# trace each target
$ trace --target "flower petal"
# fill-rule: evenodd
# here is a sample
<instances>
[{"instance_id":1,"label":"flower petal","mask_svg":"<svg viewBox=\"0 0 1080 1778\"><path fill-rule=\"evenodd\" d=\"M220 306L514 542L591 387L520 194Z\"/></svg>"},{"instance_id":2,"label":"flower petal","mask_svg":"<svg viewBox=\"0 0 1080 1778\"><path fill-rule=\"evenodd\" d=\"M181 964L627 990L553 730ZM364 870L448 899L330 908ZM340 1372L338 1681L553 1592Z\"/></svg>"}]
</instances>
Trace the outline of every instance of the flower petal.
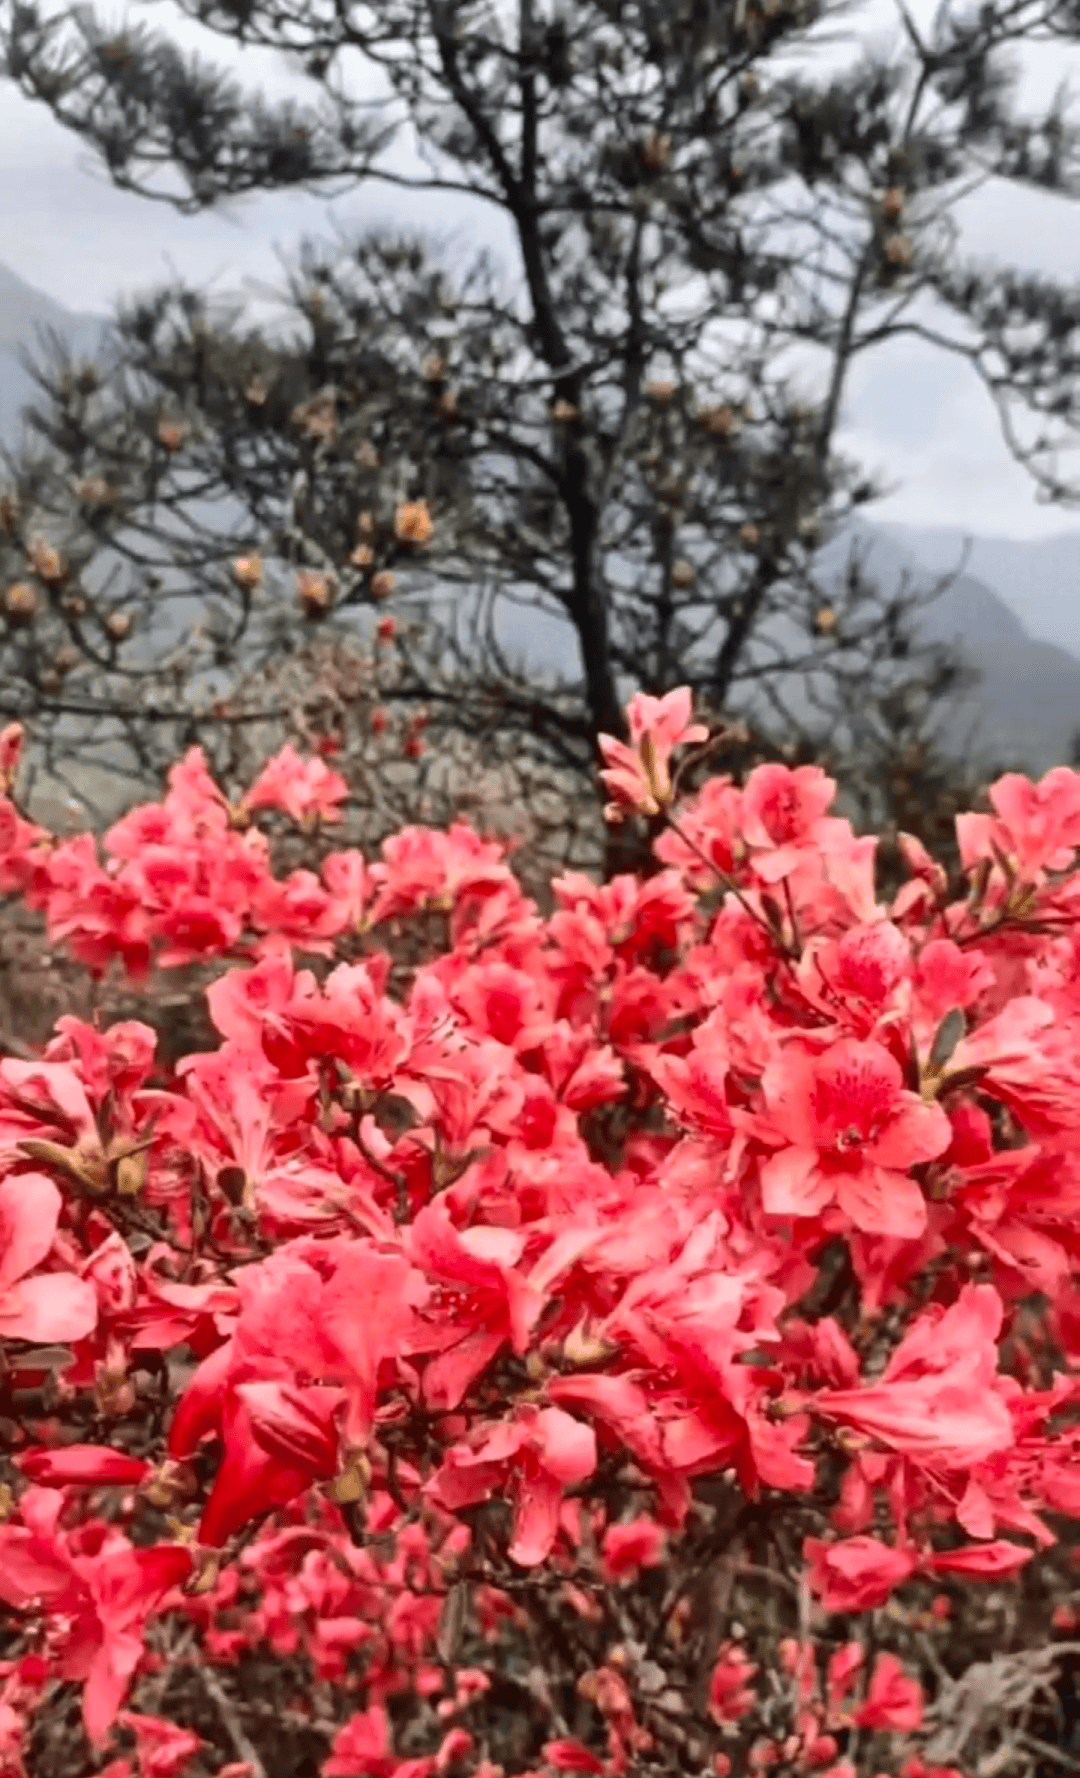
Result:
<instances>
[{"instance_id":1,"label":"flower petal","mask_svg":"<svg viewBox=\"0 0 1080 1778\"><path fill-rule=\"evenodd\" d=\"M65 1342L83 1339L93 1331L97 1321L97 1295L92 1284L69 1273L47 1273L24 1279L0 1298L0 1337L40 1343Z\"/></svg>"},{"instance_id":2,"label":"flower petal","mask_svg":"<svg viewBox=\"0 0 1080 1778\"><path fill-rule=\"evenodd\" d=\"M47 1256L54 1237L62 1203L60 1191L52 1180L41 1174L8 1175L0 1184L0 1293L29 1272Z\"/></svg>"},{"instance_id":3,"label":"flower petal","mask_svg":"<svg viewBox=\"0 0 1080 1778\"><path fill-rule=\"evenodd\" d=\"M916 1239L925 1231L927 1219L926 1202L918 1183L906 1174L867 1164L855 1172L838 1176L836 1193L838 1205L862 1233L886 1236L896 1239Z\"/></svg>"},{"instance_id":4,"label":"flower petal","mask_svg":"<svg viewBox=\"0 0 1080 1778\"><path fill-rule=\"evenodd\" d=\"M810 1216L818 1214L833 1199L834 1182L820 1171L817 1150L791 1146L782 1150L765 1161L760 1170L763 1205L768 1214L780 1216Z\"/></svg>"}]
</instances>

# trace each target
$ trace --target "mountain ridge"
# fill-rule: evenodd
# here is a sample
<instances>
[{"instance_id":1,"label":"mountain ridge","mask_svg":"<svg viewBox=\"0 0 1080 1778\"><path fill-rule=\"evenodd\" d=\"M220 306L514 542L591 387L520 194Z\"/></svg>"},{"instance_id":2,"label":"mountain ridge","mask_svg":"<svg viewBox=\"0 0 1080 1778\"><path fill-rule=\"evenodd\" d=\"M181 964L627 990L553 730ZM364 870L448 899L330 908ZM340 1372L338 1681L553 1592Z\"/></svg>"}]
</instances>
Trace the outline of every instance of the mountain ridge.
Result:
<instances>
[{"instance_id":1,"label":"mountain ridge","mask_svg":"<svg viewBox=\"0 0 1080 1778\"><path fill-rule=\"evenodd\" d=\"M22 409L35 397L37 386L22 362L22 352L36 349L50 330L59 335L74 351L93 356L100 347L109 318L70 311L30 284L0 261L0 443L12 448L18 443Z\"/></svg>"},{"instance_id":2,"label":"mountain ridge","mask_svg":"<svg viewBox=\"0 0 1080 1778\"><path fill-rule=\"evenodd\" d=\"M959 703L951 727L957 740L964 723L977 718L981 756L990 767L1005 766L1040 773L1069 759L1074 736L1080 728L1080 657L1056 642L1033 636L1021 617L996 588L969 572L957 576L921 613L920 630L929 639L956 644L982 681ZM840 534L818 557L816 567L827 574L829 552L847 550L854 535L860 540L868 573L879 575L886 590L896 586L906 572L913 591L930 591L941 574L892 536L893 529L860 520ZM1076 539L1076 557L1080 567L1080 538Z\"/></svg>"}]
</instances>

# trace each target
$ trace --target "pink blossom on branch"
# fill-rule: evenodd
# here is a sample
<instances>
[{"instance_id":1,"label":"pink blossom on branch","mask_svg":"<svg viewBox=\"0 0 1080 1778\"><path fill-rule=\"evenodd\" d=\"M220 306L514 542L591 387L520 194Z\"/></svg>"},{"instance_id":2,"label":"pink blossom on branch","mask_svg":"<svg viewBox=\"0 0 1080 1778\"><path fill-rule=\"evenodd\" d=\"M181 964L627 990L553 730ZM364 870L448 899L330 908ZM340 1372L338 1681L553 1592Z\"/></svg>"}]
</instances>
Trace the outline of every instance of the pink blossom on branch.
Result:
<instances>
[{"instance_id":1,"label":"pink blossom on branch","mask_svg":"<svg viewBox=\"0 0 1080 1778\"><path fill-rule=\"evenodd\" d=\"M515 1423L497 1425L489 1430L481 1428L471 1443L452 1446L427 1492L436 1503L450 1510L491 1497L511 1480L515 1498L514 1530L508 1553L515 1562L531 1568L549 1556L558 1535L560 1507L565 1488L586 1481L597 1465L596 1439L593 1430L558 1408L536 1409L522 1408Z\"/></svg>"},{"instance_id":2,"label":"pink blossom on branch","mask_svg":"<svg viewBox=\"0 0 1080 1778\"><path fill-rule=\"evenodd\" d=\"M56 1185L42 1174L12 1174L0 1182L0 1339L39 1342L80 1340L91 1332L97 1320L97 1298L92 1285L68 1271L39 1272L35 1269L47 1258L55 1237L62 1204L61 1194Z\"/></svg>"},{"instance_id":3,"label":"pink blossom on branch","mask_svg":"<svg viewBox=\"0 0 1080 1778\"><path fill-rule=\"evenodd\" d=\"M659 699L639 692L626 709L631 740L629 745L605 734L598 738L605 765L599 775L613 798L607 809L609 819L617 819L626 811L656 816L672 799L670 763L675 747L703 742L709 737L706 726L691 722L692 695L688 688L680 688Z\"/></svg>"},{"instance_id":4,"label":"pink blossom on branch","mask_svg":"<svg viewBox=\"0 0 1080 1778\"><path fill-rule=\"evenodd\" d=\"M340 805L348 795L348 785L341 775L333 771L318 756L303 760L291 746L286 746L269 761L256 781L243 798L241 807L246 814L267 808L279 808L299 823L310 823L316 820L335 822L341 819Z\"/></svg>"},{"instance_id":5,"label":"pink blossom on branch","mask_svg":"<svg viewBox=\"0 0 1080 1778\"><path fill-rule=\"evenodd\" d=\"M777 1150L760 1167L764 1208L772 1216L815 1217L834 1202L855 1228L866 1233L910 1239L921 1234L926 1222L925 1198L908 1169L942 1154L952 1138L948 1120L940 1105L926 1103L903 1086L902 1070L892 1054L878 1042L844 1038L818 1055L793 1042L785 1045L763 1075L764 1110L753 1128Z\"/></svg>"},{"instance_id":6,"label":"pink blossom on branch","mask_svg":"<svg viewBox=\"0 0 1080 1778\"><path fill-rule=\"evenodd\" d=\"M168 1592L191 1573L191 1552L174 1544L136 1550L122 1534L103 1525L88 1527L84 1535L64 1533L59 1522L65 1496L53 1489L31 1488L20 1501L21 1525L0 1525L0 1598L20 1609L45 1606L58 1620L59 1638L55 1669L60 1677L83 1681L83 1714L90 1742L101 1745L144 1653L144 1628Z\"/></svg>"},{"instance_id":7,"label":"pink blossom on branch","mask_svg":"<svg viewBox=\"0 0 1080 1778\"><path fill-rule=\"evenodd\" d=\"M8 796L13 786L19 769L25 736L23 725L17 721L6 725L0 732L0 795Z\"/></svg>"},{"instance_id":8,"label":"pink blossom on branch","mask_svg":"<svg viewBox=\"0 0 1080 1778\"><path fill-rule=\"evenodd\" d=\"M1002 1303L991 1286L967 1286L949 1310L932 1309L918 1318L891 1358L879 1380L857 1389L823 1389L814 1395L814 1411L916 1461L945 1468L968 1468L1012 1447L1016 1434L1004 1390L999 1386L996 1338L1002 1323Z\"/></svg>"},{"instance_id":9,"label":"pink blossom on branch","mask_svg":"<svg viewBox=\"0 0 1080 1778\"><path fill-rule=\"evenodd\" d=\"M857 1536L830 1543L814 1537L806 1539L803 1546L803 1555L809 1566L809 1584L827 1611L860 1612L884 1605L895 1589L918 1571L918 1561L914 1552L892 1547L871 1536Z\"/></svg>"},{"instance_id":10,"label":"pink blossom on branch","mask_svg":"<svg viewBox=\"0 0 1080 1778\"><path fill-rule=\"evenodd\" d=\"M917 1729L922 1725L924 1700L922 1688L918 1681L905 1673L898 1658L886 1651L878 1655L869 1683L865 1700L855 1711L853 1720L857 1727L875 1730L908 1731Z\"/></svg>"}]
</instances>

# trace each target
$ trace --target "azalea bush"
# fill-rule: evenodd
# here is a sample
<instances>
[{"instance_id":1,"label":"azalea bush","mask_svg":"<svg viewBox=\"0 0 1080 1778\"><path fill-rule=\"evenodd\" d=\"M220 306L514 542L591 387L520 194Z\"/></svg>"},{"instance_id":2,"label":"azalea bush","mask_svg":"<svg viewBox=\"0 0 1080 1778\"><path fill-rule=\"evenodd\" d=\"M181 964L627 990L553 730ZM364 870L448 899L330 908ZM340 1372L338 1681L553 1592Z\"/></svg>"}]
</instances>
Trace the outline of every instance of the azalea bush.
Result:
<instances>
[{"instance_id":1,"label":"azalea bush","mask_svg":"<svg viewBox=\"0 0 1080 1778\"><path fill-rule=\"evenodd\" d=\"M506 840L520 885L546 904L551 879L568 868L599 869L604 855L604 826L597 796L584 796L573 773L556 771L495 726L483 738L429 731L430 710L405 706L402 693L411 652L423 643L424 624L387 615L376 623L366 641L315 636L304 648L282 652L271 667L246 675L237 698L214 705L220 722L214 772L219 781L248 785L280 743L333 764L337 789L333 809L344 809L352 844L374 854L384 839L416 821L439 828L478 818L486 833ZM135 1016L158 1030L160 1061L213 1041L203 990L215 964L196 951L189 965L159 969L149 983L116 971L98 979L62 948L42 945L40 910L13 904L0 927L0 1051L28 1055L46 1042L60 1013L98 1014L110 1022ZM106 828L133 799L117 774L95 798L58 806L41 775L51 756L39 746L20 772L25 801L41 821L65 816L82 827ZM283 878L297 864L316 869L335 844L335 826L293 819L281 808L265 824L273 873ZM414 934L401 929L396 940L406 951L414 944ZM233 566L250 573L254 563L241 557Z\"/></svg>"},{"instance_id":2,"label":"azalea bush","mask_svg":"<svg viewBox=\"0 0 1080 1778\"><path fill-rule=\"evenodd\" d=\"M174 767L163 803L136 808L103 837L56 838L26 818L16 798L21 732L0 736L0 889L43 915L50 939L98 977L117 969L142 986L193 962L214 967L206 1002L220 1042L163 1071L147 1024L60 1020L41 1056L0 1060L0 1437L6 1450L0 1531L0 1774L124 1778L493 1778L578 1773L1004 1774L1066 1765L1076 1643L1080 1315L1080 773L999 779L988 812L958 819L959 879L902 837L908 877L886 903L875 876L875 841L829 813L835 786L819 768L767 764L680 795L680 771L715 745L680 691L630 704L627 741L603 740L610 819L652 823L656 869L641 877L558 877L548 915L522 892L499 844L466 827L403 829L372 860L346 846L281 877L261 821L287 819L308 835L334 829L347 787L326 759L285 749L231 802L196 749Z\"/></svg>"}]
</instances>

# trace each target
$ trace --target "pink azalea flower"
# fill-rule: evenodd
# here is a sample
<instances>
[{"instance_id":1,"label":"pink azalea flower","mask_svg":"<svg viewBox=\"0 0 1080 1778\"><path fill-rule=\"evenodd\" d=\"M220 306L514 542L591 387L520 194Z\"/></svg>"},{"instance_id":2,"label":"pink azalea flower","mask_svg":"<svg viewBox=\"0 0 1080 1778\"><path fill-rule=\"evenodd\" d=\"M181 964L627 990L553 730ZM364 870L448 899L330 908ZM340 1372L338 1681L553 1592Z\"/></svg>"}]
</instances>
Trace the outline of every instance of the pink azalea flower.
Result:
<instances>
[{"instance_id":1,"label":"pink azalea flower","mask_svg":"<svg viewBox=\"0 0 1080 1778\"><path fill-rule=\"evenodd\" d=\"M319 819L331 822L341 820L340 804L348 794L347 782L317 757L303 760L292 746L286 745L267 764L243 800L243 809L252 812L264 808L281 809L299 824Z\"/></svg>"},{"instance_id":2,"label":"pink azalea flower","mask_svg":"<svg viewBox=\"0 0 1080 1778\"><path fill-rule=\"evenodd\" d=\"M811 1217L835 1202L856 1228L866 1233L911 1239L920 1236L926 1224L926 1207L922 1192L907 1170L942 1154L951 1142L951 1127L943 1109L904 1089L900 1065L881 1044L844 1038L816 1056L790 1043L766 1069L762 1083L767 1110L754 1126L767 1140L787 1143L761 1165L762 1202L769 1215Z\"/></svg>"},{"instance_id":3,"label":"pink azalea flower","mask_svg":"<svg viewBox=\"0 0 1080 1778\"><path fill-rule=\"evenodd\" d=\"M855 1711L854 1720L857 1727L876 1730L911 1731L921 1727L923 1716L923 1691L918 1681L906 1675L899 1660L892 1653L882 1652L877 1658L864 1703Z\"/></svg>"},{"instance_id":4,"label":"pink azalea flower","mask_svg":"<svg viewBox=\"0 0 1080 1778\"><path fill-rule=\"evenodd\" d=\"M32 1341L38 1343L77 1341L92 1333L97 1321L97 1296L92 1284L66 1271L28 1275L47 1257L55 1237L61 1206L61 1195L55 1184L42 1174L23 1174L0 1181L0 1338Z\"/></svg>"},{"instance_id":5,"label":"pink azalea flower","mask_svg":"<svg viewBox=\"0 0 1080 1778\"><path fill-rule=\"evenodd\" d=\"M220 1547L249 1521L296 1498L316 1479L328 1479L334 1468L323 1465L314 1434L305 1443L303 1456L285 1454L290 1444L295 1448L301 1441L294 1435L290 1440L283 1425L284 1412L272 1415L267 1404L257 1397L254 1411L265 1410L257 1431L253 1413L238 1389L229 1389L221 1399L212 1429L221 1433L223 1448L221 1464L200 1520L198 1541L209 1548ZM170 1431L170 1449L177 1453L181 1444L176 1424L187 1425L177 1413ZM204 1373L212 1360L200 1367Z\"/></svg>"},{"instance_id":6,"label":"pink azalea flower","mask_svg":"<svg viewBox=\"0 0 1080 1778\"><path fill-rule=\"evenodd\" d=\"M809 1536L803 1543L803 1555L809 1566L809 1584L827 1611L858 1612L876 1609L887 1602L895 1588L917 1572L918 1562L913 1552L890 1547L873 1536L857 1536L830 1543Z\"/></svg>"},{"instance_id":7,"label":"pink azalea flower","mask_svg":"<svg viewBox=\"0 0 1080 1778\"><path fill-rule=\"evenodd\" d=\"M561 1738L545 1743L542 1752L545 1762L561 1772L600 1774L605 1771L604 1762L580 1742L572 1738Z\"/></svg>"},{"instance_id":8,"label":"pink azalea flower","mask_svg":"<svg viewBox=\"0 0 1080 1778\"><path fill-rule=\"evenodd\" d=\"M37 1447L22 1451L14 1460L21 1471L36 1485L54 1488L70 1485L91 1486L136 1486L146 1479L153 1468L148 1462L105 1447L81 1444L74 1444L55 1449Z\"/></svg>"},{"instance_id":9,"label":"pink azalea flower","mask_svg":"<svg viewBox=\"0 0 1080 1778\"><path fill-rule=\"evenodd\" d=\"M99 1523L79 1533L63 1533L58 1522L66 1499L62 1491L31 1487L20 1500L21 1525L0 1525L0 1598L21 1610L46 1608L61 1633L55 1669L59 1677L83 1681L83 1718L91 1744L102 1745L144 1653L144 1627L169 1591L189 1576L191 1553L177 1544L135 1549L122 1534Z\"/></svg>"},{"instance_id":10,"label":"pink azalea flower","mask_svg":"<svg viewBox=\"0 0 1080 1778\"><path fill-rule=\"evenodd\" d=\"M501 890L518 888L503 856L505 847L498 842L485 840L464 823L454 823L446 832L415 826L406 827L382 843L382 862L373 867L372 877L381 887L369 914L372 925L423 906L453 907L467 895L485 899Z\"/></svg>"},{"instance_id":11,"label":"pink azalea flower","mask_svg":"<svg viewBox=\"0 0 1080 1778\"><path fill-rule=\"evenodd\" d=\"M536 1566L550 1554L559 1532L559 1515L565 1488L586 1480L596 1468L597 1450L594 1431L559 1408L537 1409L522 1405L515 1420L480 1429L473 1442L452 1446L427 1491L435 1503L451 1510L490 1498L509 1483L515 1496L515 1521L509 1556L522 1566Z\"/></svg>"},{"instance_id":12,"label":"pink azalea flower","mask_svg":"<svg viewBox=\"0 0 1080 1778\"><path fill-rule=\"evenodd\" d=\"M379 1704L355 1715L338 1731L333 1742L331 1753L321 1766L322 1778L427 1778L435 1771L436 1763L434 1756L402 1760L396 1757L391 1750L389 1722L385 1709Z\"/></svg>"},{"instance_id":13,"label":"pink azalea flower","mask_svg":"<svg viewBox=\"0 0 1080 1778\"><path fill-rule=\"evenodd\" d=\"M736 1723L754 1707L758 1700L750 1682L758 1671L757 1665L750 1662L745 1653L736 1643L728 1642L720 1647L710 1680L708 1703L709 1714L716 1723Z\"/></svg>"},{"instance_id":14,"label":"pink azalea flower","mask_svg":"<svg viewBox=\"0 0 1080 1778\"><path fill-rule=\"evenodd\" d=\"M813 849L825 832L848 824L824 819L834 797L837 785L817 766L788 767L776 762L757 766L748 777L742 793L741 818L743 840L754 852L754 870L768 881L776 881L793 871Z\"/></svg>"},{"instance_id":15,"label":"pink azalea flower","mask_svg":"<svg viewBox=\"0 0 1080 1778\"><path fill-rule=\"evenodd\" d=\"M956 822L962 865L971 870L982 858L994 859L995 849L1013 861L1022 879L1029 882L1041 882L1046 870L1063 870L1071 864L1080 841L1080 773L1061 765L1048 771L1037 784L1017 772L1006 774L990 787L988 795L997 817L962 813Z\"/></svg>"},{"instance_id":16,"label":"pink azalea flower","mask_svg":"<svg viewBox=\"0 0 1080 1778\"><path fill-rule=\"evenodd\" d=\"M967 1286L949 1310L933 1307L917 1319L893 1355L879 1381L857 1389L821 1390L814 1396L814 1411L835 1419L916 1461L948 1467L970 1466L1012 1446L1016 1435L1007 1403L997 1384L997 1341L1002 1319L1002 1302L991 1286Z\"/></svg>"},{"instance_id":17,"label":"pink azalea flower","mask_svg":"<svg viewBox=\"0 0 1080 1778\"><path fill-rule=\"evenodd\" d=\"M202 748L197 746L190 749L168 774L168 790L163 809L170 818L170 831L178 836L202 839L220 837L229 830L230 818L227 800L211 775ZM123 826L121 822L111 833L116 834ZM107 842L112 849L111 834Z\"/></svg>"},{"instance_id":18,"label":"pink azalea flower","mask_svg":"<svg viewBox=\"0 0 1080 1778\"><path fill-rule=\"evenodd\" d=\"M427 1407L444 1411L458 1406L473 1382L508 1341L519 1354L526 1350L531 1332L544 1307L545 1298L517 1268L527 1241L522 1231L484 1226L459 1231L453 1227L445 1201L438 1200L418 1213L409 1234L409 1252L428 1277L457 1300L458 1312L441 1332L442 1350L427 1364L423 1379L423 1397ZM438 1319L446 1323L446 1304Z\"/></svg>"},{"instance_id":19,"label":"pink azalea flower","mask_svg":"<svg viewBox=\"0 0 1080 1778\"><path fill-rule=\"evenodd\" d=\"M851 926L839 939L815 939L807 946L799 967L800 986L807 997L826 1014L843 1022L854 1035L867 1038L882 1015L899 1001L901 988L911 973L911 941L886 919Z\"/></svg>"},{"instance_id":20,"label":"pink azalea flower","mask_svg":"<svg viewBox=\"0 0 1080 1778\"><path fill-rule=\"evenodd\" d=\"M0 731L0 794L6 795L13 784L19 768L24 740L24 729L22 724L16 721L8 724Z\"/></svg>"},{"instance_id":21,"label":"pink azalea flower","mask_svg":"<svg viewBox=\"0 0 1080 1778\"><path fill-rule=\"evenodd\" d=\"M321 869L324 884L339 908L343 924L355 930L364 930L368 921L367 909L375 893L375 882L364 855L356 848L328 855L323 859Z\"/></svg>"},{"instance_id":22,"label":"pink azalea flower","mask_svg":"<svg viewBox=\"0 0 1080 1778\"><path fill-rule=\"evenodd\" d=\"M599 775L614 799L608 808L609 819L627 810L653 816L671 801L672 789L669 766L675 747L704 741L709 735L706 727L691 722L692 693L684 686L659 699L639 692L626 708L632 744L628 745L608 735L599 736L599 745L606 765Z\"/></svg>"},{"instance_id":23,"label":"pink azalea flower","mask_svg":"<svg viewBox=\"0 0 1080 1778\"><path fill-rule=\"evenodd\" d=\"M205 1743L195 1732L161 1718L125 1711L119 1717L120 1724L135 1734L140 1778L177 1778Z\"/></svg>"},{"instance_id":24,"label":"pink azalea flower","mask_svg":"<svg viewBox=\"0 0 1080 1778\"><path fill-rule=\"evenodd\" d=\"M639 1517L629 1522L611 1525L605 1530L601 1544L602 1567L605 1578L611 1583L633 1577L644 1567L655 1567L661 1565L664 1559L666 1546L666 1532L651 1519Z\"/></svg>"},{"instance_id":25,"label":"pink azalea flower","mask_svg":"<svg viewBox=\"0 0 1080 1778\"><path fill-rule=\"evenodd\" d=\"M272 951L249 970L232 969L207 986L206 998L214 1025L222 1036L250 1049L261 1049L264 1027L270 1020L280 1024L279 1016L292 998L294 987L294 970L289 952Z\"/></svg>"},{"instance_id":26,"label":"pink azalea flower","mask_svg":"<svg viewBox=\"0 0 1080 1778\"><path fill-rule=\"evenodd\" d=\"M1005 1538L982 1543L967 1545L955 1550L936 1553L928 1559L926 1565L931 1573L1003 1579L1012 1577L1031 1560L1035 1551Z\"/></svg>"}]
</instances>

